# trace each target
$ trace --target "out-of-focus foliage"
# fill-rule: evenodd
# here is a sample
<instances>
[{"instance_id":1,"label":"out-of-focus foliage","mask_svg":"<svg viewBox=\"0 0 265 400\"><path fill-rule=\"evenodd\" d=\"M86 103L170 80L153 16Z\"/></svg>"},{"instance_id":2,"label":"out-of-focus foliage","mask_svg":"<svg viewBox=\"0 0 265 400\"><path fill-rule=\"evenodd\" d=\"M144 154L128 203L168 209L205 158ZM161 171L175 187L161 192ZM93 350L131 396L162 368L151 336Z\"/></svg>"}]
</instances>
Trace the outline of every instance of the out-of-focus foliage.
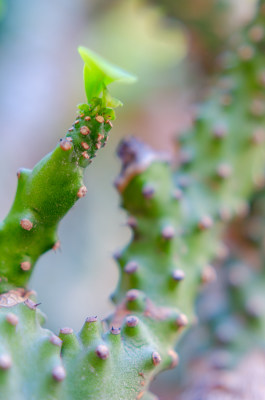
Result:
<instances>
[{"instance_id":1,"label":"out-of-focus foliage","mask_svg":"<svg viewBox=\"0 0 265 400\"><path fill-rule=\"evenodd\" d=\"M233 31L238 28L242 21L250 17L251 11L257 0L192 0L181 1L175 0L146 0L149 2L159 5L166 15L172 18L176 18L185 24L192 42L192 50L196 58L199 58L202 64L208 68L213 66L215 58L223 47L225 41Z\"/></svg>"},{"instance_id":2,"label":"out-of-focus foliage","mask_svg":"<svg viewBox=\"0 0 265 400\"><path fill-rule=\"evenodd\" d=\"M110 2L111 6L107 4L104 5L105 12L98 15L94 23L89 24L89 32L87 36L89 46L100 50L109 59L129 70L134 72L139 77L139 84L136 88L142 92L146 86L162 86L168 83L169 79L168 70L172 70L183 59L186 54L186 39L181 26L176 22L170 24L166 24L158 7L143 4L141 0L128 0L124 1ZM93 32L92 41L90 32Z\"/></svg>"}]
</instances>

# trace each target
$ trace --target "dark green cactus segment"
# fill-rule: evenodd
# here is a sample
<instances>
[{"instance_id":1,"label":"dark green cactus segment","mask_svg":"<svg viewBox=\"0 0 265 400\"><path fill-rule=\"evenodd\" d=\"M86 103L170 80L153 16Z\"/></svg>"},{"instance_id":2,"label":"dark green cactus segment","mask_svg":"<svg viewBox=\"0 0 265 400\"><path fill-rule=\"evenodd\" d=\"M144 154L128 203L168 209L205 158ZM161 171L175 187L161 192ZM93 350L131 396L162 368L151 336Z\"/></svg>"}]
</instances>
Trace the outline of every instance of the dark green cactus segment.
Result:
<instances>
[{"instance_id":1,"label":"dark green cactus segment","mask_svg":"<svg viewBox=\"0 0 265 400\"><path fill-rule=\"evenodd\" d=\"M102 107L102 99L93 99L90 105L83 105L79 107L80 114L73 125L69 130L65 138L61 140L55 150L42 159L32 170L19 170L18 175L18 186L16 196L12 207L8 215L0 226L0 250L1 254L0 263L0 293L16 287L25 287L32 272L35 263L41 254L52 248L56 249L59 245L57 234L58 223L79 198L85 196L86 188L83 183L83 176L84 168L89 164L96 153L105 143L112 125L111 120L115 119L113 109Z\"/></svg>"},{"instance_id":2,"label":"dark green cactus segment","mask_svg":"<svg viewBox=\"0 0 265 400\"><path fill-rule=\"evenodd\" d=\"M23 400L32 400L36 399L45 400L56 400L60 398L60 393L62 389L62 382L66 376L65 371L62 365L60 354L61 348L61 340L51 332L41 327L39 320L42 319L35 304L36 303L29 299L24 302L10 307L4 307L0 308L0 334L1 338L0 349L0 395L1 399Z\"/></svg>"}]
</instances>

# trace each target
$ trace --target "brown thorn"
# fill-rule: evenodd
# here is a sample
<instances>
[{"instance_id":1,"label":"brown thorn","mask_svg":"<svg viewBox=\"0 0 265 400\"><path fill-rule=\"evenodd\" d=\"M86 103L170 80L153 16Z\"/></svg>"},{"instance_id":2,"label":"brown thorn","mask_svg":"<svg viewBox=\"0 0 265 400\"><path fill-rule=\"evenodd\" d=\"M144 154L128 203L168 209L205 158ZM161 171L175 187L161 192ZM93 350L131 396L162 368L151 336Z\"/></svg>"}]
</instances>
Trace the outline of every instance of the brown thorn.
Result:
<instances>
[{"instance_id":1,"label":"brown thorn","mask_svg":"<svg viewBox=\"0 0 265 400\"><path fill-rule=\"evenodd\" d=\"M264 37L264 30L263 26L259 25L256 25L251 28L250 28L249 32L249 36L252 41L256 43L261 41Z\"/></svg>"},{"instance_id":2,"label":"brown thorn","mask_svg":"<svg viewBox=\"0 0 265 400\"><path fill-rule=\"evenodd\" d=\"M143 187L142 192L142 193L145 199L149 199L153 198L153 197L155 193L155 189L150 185L147 184Z\"/></svg>"},{"instance_id":3,"label":"brown thorn","mask_svg":"<svg viewBox=\"0 0 265 400\"><path fill-rule=\"evenodd\" d=\"M126 297L127 301L134 301L138 299L140 294L139 290L135 289L133 289L129 290L126 294Z\"/></svg>"},{"instance_id":4,"label":"brown thorn","mask_svg":"<svg viewBox=\"0 0 265 400\"><path fill-rule=\"evenodd\" d=\"M38 304L34 302L30 299L29 298L25 300L24 303L26 306L32 310L36 310L36 307L40 304Z\"/></svg>"},{"instance_id":5,"label":"brown thorn","mask_svg":"<svg viewBox=\"0 0 265 400\"><path fill-rule=\"evenodd\" d=\"M127 221L128 226L130 226L132 228L136 228L138 224L136 218L132 216L130 216Z\"/></svg>"},{"instance_id":6,"label":"brown thorn","mask_svg":"<svg viewBox=\"0 0 265 400\"><path fill-rule=\"evenodd\" d=\"M87 192L87 189L85 185L82 185L79 189L77 195L77 197L81 198L85 196Z\"/></svg>"},{"instance_id":7,"label":"brown thorn","mask_svg":"<svg viewBox=\"0 0 265 400\"><path fill-rule=\"evenodd\" d=\"M85 142L81 142L81 147L82 145L83 149L87 150L91 147Z\"/></svg>"},{"instance_id":8,"label":"brown thorn","mask_svg":"<svg viewBox=\"0 0 265 400\"><path fill-rule=\"evenodd\" d=\"M119 335L121 331L121 328L118 328L112 327L110 331L111 333L111 334L115 335Z\"/></svg>"},{"instance_id":9,"label":"brown thorn","mask_svg":"<svg viewBox=\"0 0 265 400\"><path fill-rule=\"evenodd\" d=\"M29 261L25 261L21 263L20 266L23 271L29 271L31 268L31 263Z\"/></svg>"},{"instance_id":10,"label":"brown thorn","mask_svg":"<svg viewBox=\"0 0 265 400\"><path fill-rule=\"evenodd\" d=\"M180 269L177 269L173 271L172 276L173 280L176 281L182 281L185 277L185 273L184 271Z\"/></svg>"},{"instance_id":11,"label":"brown thorn","mask_svg":"<svg viewBox=\"0 0 265 400\"><path fill-rule=\"evenodd\" d=\"M63 139L60 143L60 148L64 151L68 151L72 148L72 144L71 141L67 140L68 139Z\"/></svg>"},{"instance_id":12,"label":"brown thorn","mask_svg":"<svg viewBox=\"0 0 265 400\"><path fill-rule=\"evenodd\" d=\"M107 346L102 344L101 344L97 346L95 352L98 357L103 360L106 360L109 356L109 350Z\"/></svg>"},{"instance_id":13,"label":"brown thorn","mask_svg":"<svg viewBox=\"0 0 265 400\"><path fill-rule=\"evenodd\" d=\"M239 47L238 52L238 56L239 56L241 60L246 61L251 60L254 54L254 50L252 46L248 45L243 45Z\"/></svg>"},{"instance_id":14,"label":"brown thorn","mask_svg":"<svg viewBox=\"0 0 265 400\"><path fill-rule=\"evenodd\" d=\"M211 217L206 215L203 217L202 217L198 225L199 229L202 230L206 230L211 228L213 224L213 221Z\"/></svg>"},{"instance_id":15,"label":"brown thorn","mask_svg":"<svg viewBox=\"0 0 265 400\"><path fill-rule=\"evenodd\" d=\"M134 274L139 268L139 266L137 262L135 261L131 261L129 262L125 265L124 270L125 273L131 275L129 274Z\"/></svg>"},{"instance_id":16,"label":"brown thorn","mask_svg":"<svg viewBox=\"0 0 265 400\"><path fill-rule=\"evenodd\" d=\"M6 321L10 324L14 326L16 326L18 324L19 320L17 316L13 313L8 313L6 316Z\"/></svg>"},{"instance_id":17,"label":"brown thorn","mask_svg":"<svg viewBox=\"0 0 265 400\"><path fill-rule=\"evenodd\" d=\"M33 223L28 219L22 219L20 222L21 227L25 230L30 231L33 227Z\"/></svg>"},{"instance_id":18,"label":"brown thorn","mask_svg":"<svg viewBox=\"0 0 265 400\"><path fill-rule=\"evenodd\" d=\"M66 335L71 334L73 334L73 329L68 327L64 327L66 328L61 328L60 330L60 334Z\"/></svg>"},{"instance_id":19,"label":"brown thorn","mask_svg":"<svg viewBox=\"0 0 265 400\"><path fill-rule=\"evenodd\" d=\"M98 319L97 316L90 316L92 317L87 317L85 321L87 323L92 323L97 322Z\"/></svg>"},{"instance_id":20,"label":"brown thorn","mask_svg":"<svg viewBox=\"0 0 265 400\"><path fill-rule=\"evenodd\" d=\"M204 267L201 275L201 279L202 283L207 284L216 281L217 278L216 273L214 269L211 265L208 265Z\"/></svg>"},{"instance_id":21,"label":"brown thorn","mask_svg":"<svg viewBox=\"0 0 265 400\"><path fill-rule=\"evenodd\" d=\"M54 251L57 251L59 248L60 250L61 244L60 240L59 240L57 241L56 241L52 248Z\"/></svg>"},{"instance_id":22,"label":"brown thorn","mask_svg":"<svg viewBox=\"0 0 265 400\"><path fill-rule=\"evenodd\" d=\"M175 368L179 363L179 357L177 353L173 350L169 350L168 353L168 354L171 358L172 360L172 364L171 362L170 368Z\"/></svg>"},{"instance_id":23,"label":"brown thorn","mask_svg":"<svg viewBox=\"0 0 265 400\"><path fill-rule=\"evenodd\" d=\"M52 376L55 381L59 382L63 381L66 377L66 372L63 366L57 366L53 368L52 372Z\"/></svg>"},{"instance_id":24,"label":"brown thorn","mask_svg":"<svg viewBox=\"0 0 265 400\"><path fill-rule=\"evenodd\" d=\"M51 335L49 339L50 343L51 343L56 346L61 347L62 343L62 341L58 336L54 335L52 335L52 337Z\"/></svg>"},{"instance_id":25,"label":"brown thorn","mask_svg":"<svg viewBox=\"0 0 265 400\"><path fill-rule=\"evenodd\" d=\"M156 351L155 350L152 354L152 361L155 366L159 365L161 362L161 358L160 354Z\"/></svg>"},{"instance_id":26,"label":"brown thorn","mask_svg":"<svg viewBox=\"0 0 265 400\"><path fill-rule=\"evenodd\" d=\"M261 128L257 128L253 133L251 139L253 144L257 145L262 144L265 140L265 132L264 128L260 127Z\"/></svg>"},{"instance_id":27,"label":"brown thorn","mask_svg":"<svg viewBox=\"0 0 265 400\"><path fill-rule=\"evenodd\" d=\"M90 135L90 129L86 126L82 126L80 129L80 133L84 136L88 135L89 133Z\"/></svg>"},{"instance_id":28,"label":"brown thorn","mask_svg":"<svg viewBox=\"0 0 265 400\"><path fill-rule=\"evenodd\" d=\"M98 114L95 118L97 122L102 123L104 122L104 117L99 115Z\"/></svg>"},{"instance_id":29,"label":"brown thorn","mask_svg":"<svg viewBox=\"0 0 265 400\"><path fill-rule=\"evenodd\" d=\"M221 178L225 179L231 176L232 170L232 169L230 165L226 163L221 163L217 168L217 175Z\"/></svg>"},{"instance_id":30,"label":"brown thorn","mask_svg":"<svg viewBox=\"0 0 265 400\"><path fill-rule=\"evenodd\" d=\"M138 317L134 316L129 316L127 317L126 318L126 325L129 327L135 327L139 324L139 320Z\"/></svg>"},{"instance_id":31,"label":"brown thorn","mask_svg":"<svg viewBox=\"0 0 265 400\"><path fill-rule=\"evenodd\" d=\"M112 129L113 125L111 121L110 120L106 120L106 124L109 124Z\"/></svg>"},{"instance_id":32,"label":"brown thorn","mask_svg":"<svg viewBox=\"0 0 265 400\"><path fill-rule=\"evenodd\" d=\"M187 326L188 324L188 319L186 315L182 313L180 314L179 314L176 320L177 326L181 328Z\"/></svg>"},{"instance_id":33,"label":"brown thorn","mask_svg":"<svg viewBox=\"0 0 265 400\"><path fill-rule=\"evenodd\" d=\"M7 354L4 354L0 355L0 369L5 370L6 370L10 369L12 365L12 361L11 357Z\"/></svg>"},{"instance_id":34,"label":"brown thorn","mask_svg":"<svg viewBox=\"0 0 265 400\"><path fill-rule=\"evenodd\" d=\"M85 151L83 152L82 153L82 157L88 160L90 159L90 157L86 151Z\"/></svg>"},{"instance_id":35,"label":"brown thorn","mask_svg":"<svg viewBox=\"0 0 265 400\"><path fill-rule=\"evenodd\" d=\"M167 226L163 228L161 234L163 239L167 240L171 240L175 235L175 228L172 226Z\"/></svg>"}]
</instances>

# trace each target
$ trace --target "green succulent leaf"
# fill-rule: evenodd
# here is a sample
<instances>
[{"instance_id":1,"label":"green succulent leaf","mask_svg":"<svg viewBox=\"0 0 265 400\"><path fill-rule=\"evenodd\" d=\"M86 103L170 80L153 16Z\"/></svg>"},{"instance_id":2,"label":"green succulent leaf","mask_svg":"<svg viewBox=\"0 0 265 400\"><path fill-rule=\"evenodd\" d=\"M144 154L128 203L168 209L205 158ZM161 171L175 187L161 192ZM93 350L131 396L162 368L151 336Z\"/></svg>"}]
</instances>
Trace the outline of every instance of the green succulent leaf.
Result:
<instances>
[{"instance_id":1,"label":"green succulent leaf","mask_svg":"<svg viewBox=\"0 0 265 400\"><path fill-rule=\"evenodd\" d=\"M94 97L99 97L102 92L104 91L103 99L107 101L109 106L116 107L122 103L116 99L112 98L107 91L107 86L113 82L118 81L126 83L131 83L135 82L137 78L135 76L112 64L91 50L85 47L81 46L78 49L78 50L85 64L84 67L84 80L85 90L88 102Z\"/></svg>"}]
</instances>

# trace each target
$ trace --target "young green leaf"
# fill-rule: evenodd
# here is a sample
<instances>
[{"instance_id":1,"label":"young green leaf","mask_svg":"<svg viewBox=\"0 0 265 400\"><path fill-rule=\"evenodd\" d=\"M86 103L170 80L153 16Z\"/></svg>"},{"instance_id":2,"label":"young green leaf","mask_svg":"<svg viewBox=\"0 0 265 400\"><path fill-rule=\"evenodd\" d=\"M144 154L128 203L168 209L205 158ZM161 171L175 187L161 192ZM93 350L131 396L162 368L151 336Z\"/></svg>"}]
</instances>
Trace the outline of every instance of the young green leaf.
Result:
<instances>
[{"instance_id":1,"label":"young green leaf","mask_svg":"<svg viewBox=\"0 0 265 400\"><path fill-rule=\"evenodd\" d=\"M126 83L131 83L135 82L137 78L133 75L114 65L107 61L103 58L91 50L85 47L81 46L78 49L78 50L85 64L84 67L84 78L85 90L88 102L94 97L99 97L104 90L103 98L107 95L107 101L114 107L121 104L115 99L111 100L109 93L107 93L106 87L111 83L115 81L120 81Z\"/></svg>"}]
</instances>

